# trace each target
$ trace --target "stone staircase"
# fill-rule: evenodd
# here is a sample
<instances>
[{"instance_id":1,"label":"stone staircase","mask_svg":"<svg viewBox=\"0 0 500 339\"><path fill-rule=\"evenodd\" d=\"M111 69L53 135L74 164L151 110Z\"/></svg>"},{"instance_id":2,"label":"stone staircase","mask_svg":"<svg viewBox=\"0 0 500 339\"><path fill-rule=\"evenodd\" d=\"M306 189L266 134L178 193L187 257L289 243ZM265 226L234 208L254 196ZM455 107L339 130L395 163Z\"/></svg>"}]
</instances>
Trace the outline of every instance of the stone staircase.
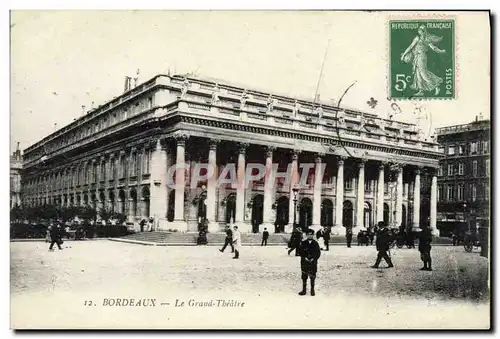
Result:
<instances>
[{"instance_id":1,"label":"stone staircase","mask_svg":"<svg viewBox=\"0 0 500 339\"><path fill-rule=\"evenodd\" d=\"M155 245L165 245L169 246L182 245L196 245L196 241L199 233L195 232L180 233L182 232L141 232L117 238L118 241L125 241L135 243L139 243ZM268 245L286 246L291 235L289 234L271 234L268 240ZM248 234L244 233L242 236L242 244L246 246L260 246L262 238L262 234ZM221 246L224 244L225 238L225 233L208 233L207 236L208 245ZM435 237L433 240L433 244L450 245L452 239ZM330 240L330 244L345 244L345 236L332 236ZM353 247L358 244L355 236L352 243ZM320 246L323 246L323 240L319 239ZM414 245L418 245L418 241L416 241Z\"/></svg>"}]
</instances>

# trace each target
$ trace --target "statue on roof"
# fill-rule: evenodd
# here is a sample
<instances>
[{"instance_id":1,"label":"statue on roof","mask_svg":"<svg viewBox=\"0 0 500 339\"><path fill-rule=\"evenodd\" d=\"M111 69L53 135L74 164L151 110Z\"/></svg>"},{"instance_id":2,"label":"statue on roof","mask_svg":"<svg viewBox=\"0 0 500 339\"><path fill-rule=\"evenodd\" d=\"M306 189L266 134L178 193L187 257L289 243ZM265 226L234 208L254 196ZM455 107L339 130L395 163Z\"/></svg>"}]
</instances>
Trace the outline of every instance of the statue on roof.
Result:
<instances>
[{"instance_id":1,"label":"statue on roof","mask_svg":"<svg viewBox=\"0 0 500 339\"><path fill-rule=\"evenodd\" d=\"M246 89L245 89L242 94L240 100L240 109L243 109L245 105L247 100L249 99L249 96Z\"/></svg>"},{"instance_id":2,"label":"statue on roof","mask_svg":"<svg viewBox=\"0 0 500 339\"><path fill-rule=\"evenodd\" d=\"M319 106L315 108L314 113L318 115L318 119L322 119L323 114L323 110L321 104Z\"/></svg>"},{"instance_id":3,"label":"statue on roof","mask_svg":"<svg viewBox=\"0 0 500 339\"><path fill-rule=\"evenodd\" d=\"M184 98L186 95L188 91L188 89L190 85L190 84L187 78L185 78L182 85L181 94L181 98Z\"/></svg>"},{"instance_id":4,"label":"statue on roof","mask_svg":"<svg viewBox=\"0 0 500 339\"><path fill-rule=\"evenodd\" d=\"M295 100L293 112L294 117L296 117L298 114L300 110L301 105L300 104L297 100Z\"/></svg>"}]
</instances>

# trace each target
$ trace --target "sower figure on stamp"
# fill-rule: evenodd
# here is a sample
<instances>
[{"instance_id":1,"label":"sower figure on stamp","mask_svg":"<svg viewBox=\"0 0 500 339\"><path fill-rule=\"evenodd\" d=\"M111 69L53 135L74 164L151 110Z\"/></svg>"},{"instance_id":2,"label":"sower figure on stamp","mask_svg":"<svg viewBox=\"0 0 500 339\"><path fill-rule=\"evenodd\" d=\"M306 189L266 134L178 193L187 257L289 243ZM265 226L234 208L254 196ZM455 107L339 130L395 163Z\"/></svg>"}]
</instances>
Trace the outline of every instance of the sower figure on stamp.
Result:
<instances>
[{"instance_id":1,"label":"sower figure on stamp","mask_svg":"<svg viewBox=\"0 0 500 339\"><path fill-rule=\"evenodd\" d=\"M239 258L239 254L241 247L241 235L239 231L237 226L234 226L234 230L232 235L232 239L234 247L235 255L233 258L233 259L237 259Z\"/></svg>"},{"instance_id":2,"label":"sower figure on stamp","mask_svg":"<svg viewBox=\"0 0 500 339\"><path fill-rule=\"evenodd\" d=\"M223 249L219 249L220 252L224 252L224 251L229 244L231 247L231 253L234 253L233 238L233 233L229 225L227 225L226 228L225 232L226 232L225 242L222 248Z\"/></svg>"},{"instance_id":3,"label":"sower figure on stamp","mask_svg":"<svg viewBox=\"0 0 500 339\"><path fill-rule=\"evenodd\" d=\"M378 252L376 262L371 268L378 268L382 258L387 262L389 268L394 267L392 261L387 252L390 247L391 237L390 232L387 228L383 221L378 222L379 229L376 236L376 247Z\"/></svg>"},{"instance_id":4,"label":"sower figure on stamp","mask_svg":"<svg viewBox=\"0 0 500 339\"><path fill-rule=\"evenodd\" d=\"M317 270L317 262L321 255L321 251L318 242L314 240L314 230L310 229L307 232L307 239L301 242L300 246L298 250L300 254L301 258L301 277L303 285L302 290L298 295L306 295L307 279L310 278L311 288L311 296L315 296L315 282Z\"/></svg>"},{"instance_id":5,"label":"sower figure on stamp","mask_svg":"<svg viewBox=\"0 0 500 339\"><path fill-rule=\"evenodd\" d=\"M432 235L430 228L426 224L419 234L419 243L418 247L420 254L421 259L425 265L420 269L423 270L432 271L432 261L430 253L431 249Z\"/></svg>"}]
</instances>

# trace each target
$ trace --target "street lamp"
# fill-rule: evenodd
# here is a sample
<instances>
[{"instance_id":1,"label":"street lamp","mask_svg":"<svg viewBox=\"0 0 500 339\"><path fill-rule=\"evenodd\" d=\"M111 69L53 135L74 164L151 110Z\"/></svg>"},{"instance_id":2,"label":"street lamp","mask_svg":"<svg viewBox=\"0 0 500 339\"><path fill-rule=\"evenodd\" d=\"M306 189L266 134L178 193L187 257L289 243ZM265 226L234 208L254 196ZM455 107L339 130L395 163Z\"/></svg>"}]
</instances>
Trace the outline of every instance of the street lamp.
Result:
<instances>
[{"instance_id":1,"label":"street lamp","mask_svg":"<svg viewBox=\"0 0 500 339\"><path fill-rule=\"evenodd\" d=\"M297 227L296 213L297 211L297 197L299 189L297 186L294 186L292 190L294 195L293 201L294 203L294 210L293 229L295 230Z\"/></svg>"}]
</instances>

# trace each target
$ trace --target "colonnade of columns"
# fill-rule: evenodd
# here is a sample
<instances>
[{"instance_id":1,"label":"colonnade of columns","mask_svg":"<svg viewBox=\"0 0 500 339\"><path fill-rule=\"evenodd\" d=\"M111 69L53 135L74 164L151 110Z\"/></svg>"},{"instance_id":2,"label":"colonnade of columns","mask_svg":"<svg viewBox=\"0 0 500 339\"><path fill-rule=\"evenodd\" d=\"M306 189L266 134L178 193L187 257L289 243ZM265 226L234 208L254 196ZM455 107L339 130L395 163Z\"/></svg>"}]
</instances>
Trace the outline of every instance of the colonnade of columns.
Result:
<instances>
[{"instance_id":1,"label":"colonnade of columns","mask_svg":"<svg viewBox=\"0 0 500 339\"><path fill-rule=\"evenodd\" d=\"M152 185L151 190L151 213L158 216L166 222L167 204L165 200L167 195L166 178L167 154L162 146L157 146L152 153L151 164ZM266 172L264 184L263 221L262 227L267 227L269 231L274 231L273 208L275 188L272 168L274 147L266 147L265 160ZM234 219L235 223L243 223L245 214L245 183L246 151L249 144L239 144L237 162L236 211ZM187 229L184 210L185 192L185 170L178 165L175 176L175 208L173 225L168 228L177 228L180 232ZM315 159L315 175L313 191L313 207L312 226L320 226L322 191L322 181L325 164L322 159L323 155L319 153ZM337 157L336 195L335 204L334 225L336 229L341 229L344 197L344 171L345 157ZM355 227L362 227L365 199L365 159L357 159L358 166ZM217 192L216 183L217 179L215 175L207 182L206 199L207 208L205 213L209 223L209 231L214 232L220 231L216 218L216 200ZM375 221L383 220L385 194L384 190L385 170L387 164L380 163L378 169L378 176L375 200L376 202ZM292 189L298 183L299 151L294 151L292 155L289 206L289 223L293 222L295 209ZM396 170L396 195L395 220L397 225L401 225L402 221L403 191L403 167L399 166ZM412 226L418 228L420 224L420 168L414 170L413 201L413 215ZM436 229L437 178L433 173L431 191L431 203L430 224L431 228ZM175 138L176 164L185 164L185 157L187 136L182 135ZM209 141L208 164L217 174L217 142Z\"/></svg>"}]
</instances>

